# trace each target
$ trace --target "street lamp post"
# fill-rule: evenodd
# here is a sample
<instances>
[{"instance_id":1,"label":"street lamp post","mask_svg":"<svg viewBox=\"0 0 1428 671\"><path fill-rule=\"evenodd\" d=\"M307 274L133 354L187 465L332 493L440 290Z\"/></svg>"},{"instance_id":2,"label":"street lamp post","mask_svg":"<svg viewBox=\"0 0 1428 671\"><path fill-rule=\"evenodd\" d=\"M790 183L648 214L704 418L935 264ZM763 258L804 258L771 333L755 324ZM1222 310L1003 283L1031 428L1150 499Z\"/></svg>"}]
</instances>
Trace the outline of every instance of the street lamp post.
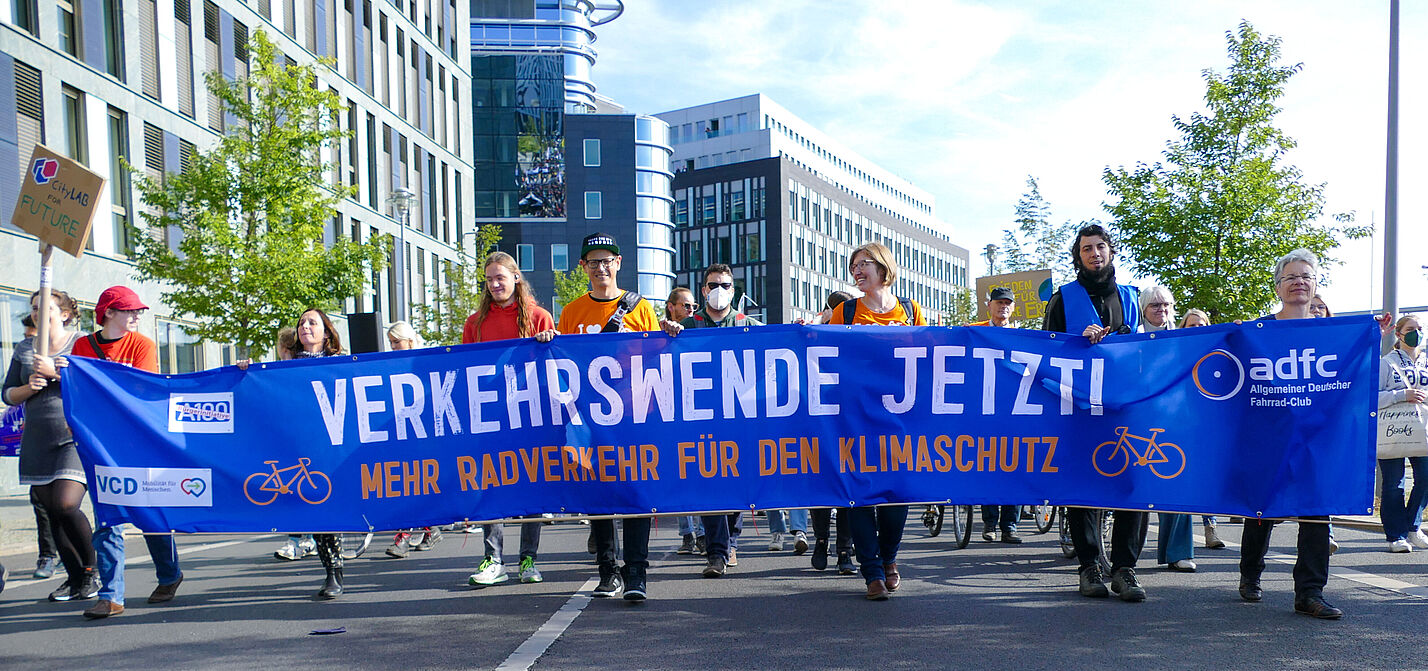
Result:
<instances>
[{"instance_id":1,"label":"street lamp post","mask_svg":"<svg viewBox=\"0 0 1428 671\"><path fill-rule=\"evenodd\" d=\"M407 309L409 300L406 289L406 277L408 270L407 255L405 243L405 231L407 227L409 211L417 196L413 191L405 187L399 187L389 195L387 202L392 208L399 227L400 267L395 275L397 280L398 298L397 305L392 306L399 321L408 319Z\"/></svg>"},{"instance_id":2,"label":"street lamp post","mask_svg":"<svg viewBox=\"0 0 1428 671\"><path fill-rule=\"evenodd\" d=\"M984 254L987 260L989 267L989 275L996 275L995 263L997 256L999 250L995 244L987 244L984 250Z\"/></svg>"}]
</instances>

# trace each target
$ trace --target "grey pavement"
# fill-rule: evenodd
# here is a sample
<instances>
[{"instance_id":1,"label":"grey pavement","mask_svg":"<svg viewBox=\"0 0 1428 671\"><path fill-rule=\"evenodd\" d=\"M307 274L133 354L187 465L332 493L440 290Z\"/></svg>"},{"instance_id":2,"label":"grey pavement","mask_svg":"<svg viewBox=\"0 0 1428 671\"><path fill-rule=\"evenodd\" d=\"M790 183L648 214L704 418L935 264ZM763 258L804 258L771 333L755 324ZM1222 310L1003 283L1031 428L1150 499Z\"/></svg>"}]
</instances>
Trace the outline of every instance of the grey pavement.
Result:
<instances>
[{"instance_id":1,"label":"grey pavement","mask_svg":"<svg viewBox=\"0 0 1428 671\"><path fill-rule=\"evenodd\" d=\"M237 668L327 665L350 668L497 668L563 608L572 619L530 669L850 669L887 668L1071 669L1088 667L1161 669L1314 668L1405 669L1428 667L1421 651L1421 632L1428 630L1428 553L1387 554L1381 533L1341 525L1327 597L1349 613L1341 622L1323 622L1292 614L1291 560L1269 562L1262 604L1242 603L1236 593L1238 552L1197 549L1198 573L1176 573L1154 567L1155 523L1139 571L1150 598L1140 605L1077 596L1074 564L1061 556L1055 534L1027 535L1020 547L980 541L957 551L946 536L932 538L910 517L900 565L905 585L888 603L865 602L860 578L811 570L807 556L768 552L762 517L741 541L740 565L720 580L698 578L702 558L677 555L673 520L662 520L652 541L651 601L641 604L581 597L595 568L584 548L588 527L567 522L545 527L540 563L546 583L473 589L464 585L481 552L480 534L450 534L434 550L394 561L381 555L391 537L378 538L367 555L348 564L348 594L331 603L311 600L323 573L315 559L279 563L270 556L278 537L189 536L179 540L186 578L176 601L159 607L143 603L155 580L139 542L131 541L127 612L108 620L87 622L78 613L90 603L48 603L42 599L58 582L15 577L0 598L0 658L5 668ZM1273 552L1292 555L1295 530L1291 522L1275 531ZM1221 535L1232 543L1239 538L1239 525L1221 524ZM32 556L5 556L6 564L24 570ZM345 634L312 636L309 631L345 626Z\"/></svg>"}]
</instances>

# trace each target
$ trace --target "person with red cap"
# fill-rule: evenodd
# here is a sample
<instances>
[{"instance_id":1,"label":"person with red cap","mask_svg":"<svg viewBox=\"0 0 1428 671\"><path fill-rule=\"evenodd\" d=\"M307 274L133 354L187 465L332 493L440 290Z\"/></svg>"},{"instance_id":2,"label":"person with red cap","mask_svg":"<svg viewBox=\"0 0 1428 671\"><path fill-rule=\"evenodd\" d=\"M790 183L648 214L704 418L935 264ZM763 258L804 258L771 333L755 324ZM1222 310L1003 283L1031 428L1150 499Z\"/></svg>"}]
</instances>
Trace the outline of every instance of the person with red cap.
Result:
<instances>
[{"instance_id":1,"label":"person with red cap","mask_svg":"<svg viewBox=\"0 0 1428 671\"><path fill-rule=\"evenodd\" d=\"M158 372L156 344L138 331L141 316L148 308L131 288L116 285L101 293L95 308L95 322L101 329L76 341L71 356L94 358L111 361L154 373ZM125 545L122 527L101 527L93 534L101 587L97 603L82 613L91 620L124 613L124 579ZM148 603L162 603L173 599L183 578L178 562L176 547L171 535L147 535L143 536L155 566L158 584L148 599Z\"/></svg>"}]
</instances>

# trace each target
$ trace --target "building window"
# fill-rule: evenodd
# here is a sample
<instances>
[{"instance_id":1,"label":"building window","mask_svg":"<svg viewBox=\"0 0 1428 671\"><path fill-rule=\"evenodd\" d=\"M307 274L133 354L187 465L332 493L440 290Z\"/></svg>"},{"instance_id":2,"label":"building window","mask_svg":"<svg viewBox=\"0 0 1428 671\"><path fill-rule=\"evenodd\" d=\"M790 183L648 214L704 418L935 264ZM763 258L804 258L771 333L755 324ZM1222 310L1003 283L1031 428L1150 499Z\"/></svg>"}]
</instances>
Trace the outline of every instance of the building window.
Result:
<instances>
[{"instance_id":1,"label":"building window","mask_svg":"<svg viewBox=\"0 0 1428 671\"><path fill-rule=\"evenodd\" d=\"M602 201L601 192L595 191L586 191L584 195L585 219L602 219Z\"/></svg>"},{"instance_id":2,"label":"building window","mask_svg":"<svg viewBox=\"0 0 1428 671\"><path fill-rule=\"evenodd\" d=\"M569 261L568 244L561 243L551 245L551 264L552 270L562 272L569 270Z\"/></svg>"},{"instance_id":3,"label":"building window","mask_svg":"<svg viewBox=\"0 0 1428 671\"><path fill-rule=\"evenodd\" d=\"M103 0L102 5L104 29L104 40L106 71L121 81L125 81L122 7L119 0Z\"/></svg>"},{"instance_id":4,"label":"building window","mask_svg":"<svg viewBox=\"0 0 1428 671\"><path fill-rule=\"evenodd\" d=\"M528 244L517 244L517 258L518 266L521 271L534 271L534 245Z\"/></svg>"},{"instance_id":5,"label":"building window","mask_svg":"<svg viewBox=\"0 0 1428 671\"><path fill-rule=\"evenodd\" d=\"M78 56L77 48L78 40L76 33L77 25L74 4L69 0L58 0L58 33L59 43L62 50L72 56Z\"/></svg>"},{"instance_id":6,"label":"building window","mask_svg":"<svg viewBox=\"0 0 1428 671\"><path fill-rule=\"evenodd\" d=\"M83 100L83 94L65 85L62 90L63 112L66 142L66 152L70 158L82 164L88 164L86 136L85 138L86 123Z\"/></svg>"},{"instance_id":7,"label":"building window","mask_svg":"<svg viewBox=\"0 0 1428 671\"><path fill-rule=\"evenodd\" d=\"M584 167L599 167L601 164L601 148L599 139L586 139L583 141L584 149Z\"/></svg>"},{"instance_id":8,"label":"building window","mask_svg":"<svg viewBox=\"0 0 1428 671\"><path fill-rule=\"evenodd\" d=\"M675 207L674 223L677 228L689 225L689 208L688 203L685 199L676 200Z\"/></svg>"},{"instance_id":9,"label":"building window","mask_svg":"<svg viewBox=\"0 0 1428 671\"><path fill-rule=\"evenodd\" d=\"M39 34L37 0L14 0L14 22L17 27L29 33L38 38Z\"/></svg>"},{"instance_id":10,"label":"building window","mask_svg":"<svg viewBox=\"0 0 1428 671\"><path fill-rule=\"evenodd\" d=\"M111 181L109 186L114 234L114 247L117 254L129 256L133 254L134 244L130 210L130 176L124 165L129 159L129 147L127 114L111 107L108 112Z\"/></svg>"}]
</instances>

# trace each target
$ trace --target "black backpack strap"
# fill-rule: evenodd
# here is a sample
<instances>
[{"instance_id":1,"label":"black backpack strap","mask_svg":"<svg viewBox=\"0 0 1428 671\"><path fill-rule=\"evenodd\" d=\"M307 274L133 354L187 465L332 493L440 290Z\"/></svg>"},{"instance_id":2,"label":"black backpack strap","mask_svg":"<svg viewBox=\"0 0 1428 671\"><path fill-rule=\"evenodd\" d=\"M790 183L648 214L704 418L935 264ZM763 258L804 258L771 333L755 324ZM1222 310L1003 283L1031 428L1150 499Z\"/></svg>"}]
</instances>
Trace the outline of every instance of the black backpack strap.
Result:
<instances>
[{"instance_id":1,"label":"black backpack strap","mask_svg":"<svg viewBox=\"0 0 1428 671\"><path fill-rule=\"evenodd\" d=\"M900 297L898 297L898 301L902 308L905 314L906 324L910 326L915 324L915 316L913 306L911 300Z\"/></svg>"},{"instance_id":2,"label":"black backpack strap","mask_svg":"<svg viewBox=\"0 0 1428 671\"><path fill-rule=\"evenodd\" d=\"M852 325L855 316L857 299L847 299L840 306L844 325Z\"/></svg>"},{"instance_id":3,"label":"black backpack strap","mask_svg":"<svg viewBox=\"0 0 1428 671\"><path fill-rule=\"evenodd\" d=\"M623 326L623 322L625 315L635 308L643 298L638 294L634 292L626 291L618 300L616 308L607 322L607 324L602 328L601 333L608 333L619 332Z\"/></svg>"},{"instance_id":4,"label":"black backpack strap","mask_svg":"<svg viewBox=\"0 0 1428 671\"><path fill-rule=\"evenodd\" d=\"M108 360L107 356L102 349L95 333L90 333L87 337L89 343L95 354L95 357L101 360Z\"/></svg>"}]
</instances>

